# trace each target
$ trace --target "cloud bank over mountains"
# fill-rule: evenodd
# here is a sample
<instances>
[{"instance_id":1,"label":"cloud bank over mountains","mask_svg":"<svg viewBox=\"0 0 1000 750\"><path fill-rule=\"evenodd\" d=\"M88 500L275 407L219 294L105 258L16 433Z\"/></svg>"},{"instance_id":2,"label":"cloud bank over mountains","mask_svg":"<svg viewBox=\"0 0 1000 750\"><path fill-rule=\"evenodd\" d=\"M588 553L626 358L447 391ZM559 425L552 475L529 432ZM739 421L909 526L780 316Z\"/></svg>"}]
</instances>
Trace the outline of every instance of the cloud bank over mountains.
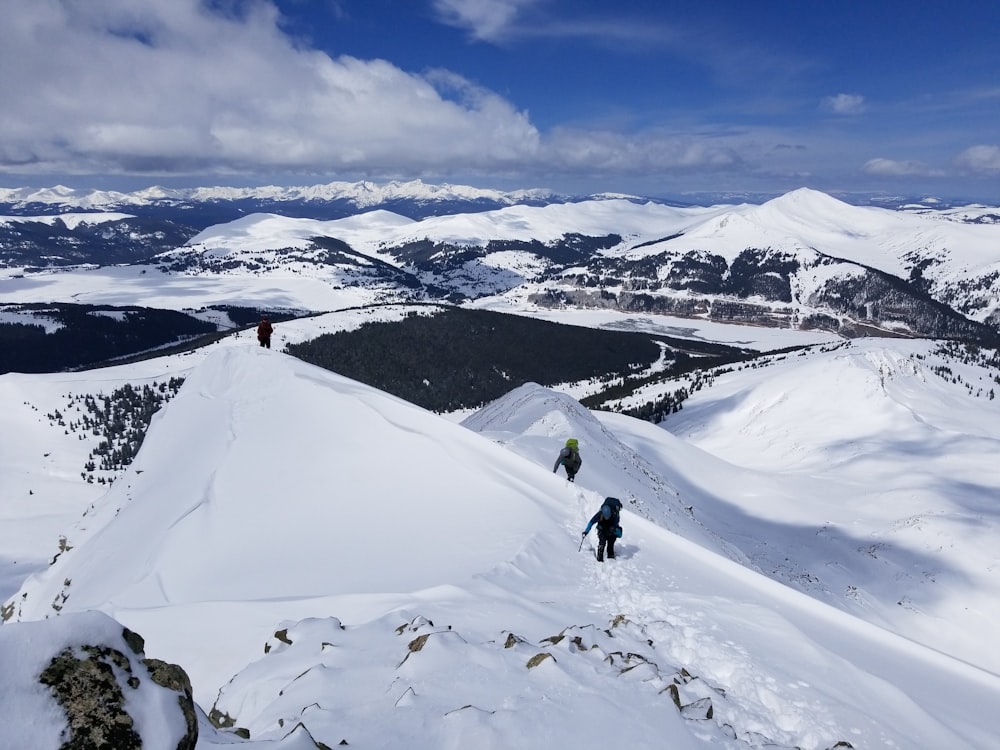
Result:
<instances>
[{"instance_id":1,"label":"cloud bank over mountains","mask_svg":"<svg viewBox=\"0 0 1000 750\"><path fill-rule=\"evenodd\" d=\"M483 166L535 157L539 132L510 103L451 72L409 73L383 59L363 60L301 48L280 30L277 10L267 2L244 6L244 14L233 17L214 12L195 0L127 7L120 3L40 3L15 13L2 34L5 59L17 60L23 77L2 84L9 106L28 114L5 127L3 160L9 169L17 166L74 172L162 171L183 173L208 168L221 171L361 168L372 172L427 168L446 158Z\"/></svg>"},{"instance_id":2,"label":"cloud bank over mountains","mask_svg":"<svg viewBox=\"0 0 1000 750\"><path fill-rule=\"evenodd\" d=\"M814 82L806 95L802 77L822 64L788 48L772 53L732 43L729 12L711 32L696 12L676 18L592 11L571 20L561 3L437 1L397 10L346 7L308 12L304 4L262 0L221 4L190 0L133 4L115 0L24 3L0 0L5 22L0 30L0 61L7 72L0 83L7 114L0 122L0 172L18 180L67 175L109 183L143 175L189 181L300 182L308 174L315 178L459 180L489 187L542 187L575 192L626 191L654 194L730 187L784 191L805 182L822 189L938 191L987 199L1000 166L1000 146L977 123L998 94L988 91L945 105L962 128L913 132L916 104L892 103L859 88ZM893 131L905 120L908 130L904 149ZM415 24L409 37L390 30L394 25ZM366 36L354 46L343 42L350 34Z\"/></svg>"}]
</instances>

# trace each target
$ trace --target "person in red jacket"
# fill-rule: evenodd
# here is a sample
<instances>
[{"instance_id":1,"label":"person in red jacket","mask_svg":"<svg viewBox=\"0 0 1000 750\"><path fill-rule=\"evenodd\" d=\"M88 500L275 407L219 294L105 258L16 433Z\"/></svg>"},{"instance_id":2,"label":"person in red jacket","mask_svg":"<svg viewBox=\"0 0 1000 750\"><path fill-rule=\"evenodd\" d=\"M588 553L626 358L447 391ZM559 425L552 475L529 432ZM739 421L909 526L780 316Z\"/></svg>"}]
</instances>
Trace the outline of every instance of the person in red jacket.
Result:
<instances>
[{"instance_id":1,"label":"person in red jacket","mask_svg":"<svg viewBox=\"0 0 1000 750\"><path fill-rule=\"evenodd\" d=\"M269 321L267 316L263 316L257 328L257 337L261 347L270 348L270 341L273 330L273 326Z\"/></svg>"}]
</instances>

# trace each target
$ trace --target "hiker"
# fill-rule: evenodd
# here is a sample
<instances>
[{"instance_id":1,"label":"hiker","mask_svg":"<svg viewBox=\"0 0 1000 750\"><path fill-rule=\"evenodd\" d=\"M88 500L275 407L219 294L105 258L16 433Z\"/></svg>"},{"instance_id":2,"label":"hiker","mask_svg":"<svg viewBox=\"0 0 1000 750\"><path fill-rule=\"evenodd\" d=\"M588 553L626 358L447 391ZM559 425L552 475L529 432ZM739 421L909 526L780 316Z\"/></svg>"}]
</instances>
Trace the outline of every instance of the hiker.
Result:
<instances>
[{"instance_id":1,"label":"hiker","mask_svg":"<svg viewBox=\"0 0 1000 750\"><path fill-rule=\"evenodd\" d=\"M603 563L605 547L608 559L615 559L614 545L617 539L621 537L622 531L620 524L620 512L622 505L619 499L612 497L607 497L599 510L589 521L586 528L582 533L582 537L585 537L596 523L598 535L597 560Z\"/></svg>"},{"instance_id":2,"label":"hiker","mask_svg":"<svg viewBox=\"0 0 1000 750\"><path fill-rule=\"evenodd\" d=\"M273 326L269 321L267 316L263 316L257 328L257 337L261 347L270 348L270 341L273 330Z\"/></svg>"},{"instance_id":3,"label":"hiker","mask_svg":"<svg viewBox=\"0 0 1000 750\"><path fill-rule=\"evenodd\" d=\"M582 465L582 460L579 453L578 439L573 438L568 438L564 446L560 451L553 468L553 473L557 472L560 465L565 466L568 481L574 482L575 477Z\"/></svg>"}]
</instances>

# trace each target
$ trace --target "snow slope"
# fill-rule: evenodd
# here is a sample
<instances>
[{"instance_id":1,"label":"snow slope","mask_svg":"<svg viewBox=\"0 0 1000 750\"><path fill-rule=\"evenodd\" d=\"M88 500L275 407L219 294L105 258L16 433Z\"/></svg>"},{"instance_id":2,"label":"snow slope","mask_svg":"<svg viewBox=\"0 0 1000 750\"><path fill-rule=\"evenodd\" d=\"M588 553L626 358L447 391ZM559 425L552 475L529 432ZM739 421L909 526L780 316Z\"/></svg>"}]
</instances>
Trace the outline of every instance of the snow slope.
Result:
<instances>
[{"instance_id":1,"label":"snow slope","mask_svg":"<svg viewBox=\"0 0 1000 750\"><path fill-rule=\"evenodd\" d=\"M906 620L891 616L888 598L852 612L842 598L798 590L763 566L783 562L803 570L819 560L857 572L859 555L851 544L828 544L823 528L853 540L878 539L906 512L901 478L909 476L925 507L943 511L952 490L915 471L929 457L956 476L974 458L938 450L942 430L982 450L995 438L993 403L960 385L909 374L931 355L921 342L861 342L778 361L771 368L730 373L694 397L668 430L615 415L590 414L561 394L527 384L459 424L279 353L233 343L199 356L179 394L156 416L137 460L66 534L72 547L8 599L19 621L99 608L146 637L146 654L181 664L190 673L201 708L229 716L256 740L278 740L300 721L322 743L385 747L605 747L832 747L839 741L858 747L991 748L1000 727L1000 717L983 708L1000 700L1000 678L987 649L956 659L944 631L955 627L969 642L988 643L994 618L962 619L959 603L937 588L923 643L898 634ZM928 512L917 525L932 533L957 579L995 550L996 518L981 506L979 535L961 538L951 518ZM836 487L815 503L806 492L833 480L813 454L876 430L888 430L878 451L854 460L846 447L832 455L857 485L869 477L870 501L846 507ZM618 560L599 565L579 533L606 493L628 500ZM575 487L551 472L556 451L569 435L579 436L585 463ZM898 567L874 565L859 589L884 598L899 584ZM996 599L990 573L963 588L965 606L978 607ZM797 366L802 401L786 404L774 393ZM831 425L815 407L836 393L842 384L841 421ZM763 450L744 434L760 421L781 440ZM235 742L233 734L205 730L199 748ZM972 481L995 494L999 479L982 465ZM915 427L896 434L907 412Z\"/></svg>"},{"instance_id":2,"label":"snow slope","mask_svg":"<svg viewBox=\"0 0 1000 750\"><path fill-rule=\"evenodd\" d=\"M1000 484L1000 403L994 398L1000 373L996 366L975 366L939 352L940 345L928 342L901 344L864 340L829 348L819 356L788 355L776 359L773 365L719 375L712 386L696 393L665 425L688 446L724 460L727 473L715 469L698 472L698 481L686 485L695 505L715 496L746 518L744 549L762 570L801 589L950 654L1000 674L1000 657L980 637L1000 618L1000 562L995 547L1000 517L993 499Z\"/></svg>"}]
</instances>

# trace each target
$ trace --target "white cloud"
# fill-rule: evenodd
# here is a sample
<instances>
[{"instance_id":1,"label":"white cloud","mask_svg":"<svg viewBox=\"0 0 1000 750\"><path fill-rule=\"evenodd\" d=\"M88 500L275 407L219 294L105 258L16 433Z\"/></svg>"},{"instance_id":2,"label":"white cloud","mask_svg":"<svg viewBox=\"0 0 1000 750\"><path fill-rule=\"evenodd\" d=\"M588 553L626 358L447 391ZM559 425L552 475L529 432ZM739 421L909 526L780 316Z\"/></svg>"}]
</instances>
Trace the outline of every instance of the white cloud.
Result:
<instances>
[{"instance_id":1,"label":"white cloud","mask_svg":"<svg viewBox=\"0 0 1000 750\"><path fill-rule=\"evenodd\" d=\"M31 5L0 0L0 8L11 22L0 28L0 64L20 75L0 77L0 98L6 105L0 120L0 172L47 174L243 175L285 173L339 174L381 179L433 175L518 175L517 180L532 180L531 175L621 175L735 168L743 162L732 139L655 130L632 133L557 128L544 137L526 114L500 95L446 69L410 73L385 60L336 57L297 45L280 30L278 10L268 2L249 3L240 14L214 12L197 0L155 0L138 6L122 0L42 0ZM489 3L466 0L438 0L438 10L466 20L481 33L498 29L535 0Z\"/></svg>"},{"instance_id":2,"label":"white cloud","mask_svg":"<svg viewBox=\"0 0 1000 750\"><path fill-rule=\"evenodd\" d=\"M982 173L995 173L1000 172L1000 145L976 145L965 150L957 157L956 161L961 168L968 171Z\"/></svg>"},{"instance_id":3,"label":"white cloud","mask_svg":"<svg viewBox=\"0 0 1000 750\"><path fill-rule=\"evenodd\" d=\"M688 190L697 178L709 189L722 172L769 183L785 175L820 174L841 170L856 142L781 125L710 126L679 97L669 108L650 91L650 106L595 102L591 120L577 119L573 127L547 124L544 133L516 102L452 70L406 71L388 60L329 55L287 35L273 0L37 0L0 0L0 102L0 176L138 175L155 181L180 176L198 181L252 182L262 180L313 182L331 179L415 179L542 185L563 190L663 190L672 176ZM663 23L641 25L622 14L604 24L582 12L569 19L541 14L549 0L432 0L440 19L491 42L520 35L601 40L632 50L654 38L684 58L715 66L718 72L750 69L745 50L714 35L686 34ZM831 111L847 114L864 110L864 97L841 93L825 100ZM924 175L930 172L920 165L875 160L867 172ZM958 159L967 169L990 175L990 152L972 149ZM804 144L795 152L775 148L786 143ZM976 135L964 143L984 142Z\"/></svg>"},{"instance_id":4,"label":"white cloud","mask_svg":"<svg viewBox=\"0 0 1000 750\"><path fill-rule=\"evenodd\" d=\"M627 172L673 171L730 169L741 165L743 161L740 150L746 148L737 135L683 133L652 129L631 135L608 130L591 130L567 128L555 128L544 143L545 159L555 167L605 170L622 173Z\"/></svg>"},{"instance_id":5,"label":"white cloud","mask_svg":"<svg viewBox=\"0 0 1000 750\"><path fill-rule=\"evenodd\" d=\"M267 1L249 4L241 15L215 13L196 0L157 0L139 5L118 0L43 0L29 4L0 0L5 22L0 29L0 63L5 71L16 70L19 74L0 77L0 98L5 104L0 123L0 171L157 172L197 170L247 170L261 166L288 169L339 170L348 168L418 170L448 159L470 166L534 157L539 135L525 114L500 97L450 73L412 74L384 61L331 56L297 46L279 30L277 10Z\"/></svg>"},{"instance_id":6,"label":"white cloud","mask_svg":"<svg viewBox=\"0 0 1000 750\"><path fill-rule=\"evenodd\" d=\"M539 3L539 0L434 0L433 5L442 21L450 25L465 29L475 38L487 41L494 41L503 37L522 10Z\"/></svg>"},{"instance_id":7,"label":"white cloud","mask_svg":"<svg viewBox=\"0 0 1000 750\"><path fill-rule=\"evenodd\" d=\"M836 114L843 115L852 115L859 114L865 111L865 100L864 96L856 94L851 94L841 93L834 96L826 97L821 104L823 108Z\"/></svg>"},{"instance_id":8,"label":"white cloud","mask_svg":"<svg viewBox=\"0 0 1000 750\"><path fill-rule=\"evenodd\" d=\"M939 170L935 170L920 162L911 160L895 160L884 158L875 158L868 161L864 166L863 170L866 174L881 176L938 176L942 174Z\"/></svg>"},{"instance_id":9,"label":"white cloud","mask_svg":"<svg viewBox=\"0 0 1000 750\"><path fill-rule=\"evenodd\" d=\"M591 131L560 128L555 130L545 143L546 159L555 168L574 170L592 169L622 173L631 172L706 170L717 170L737 167L743 162L736 149L725 139L652 132L630 135L607 131Z\"/></svg>"}]
</instances>

